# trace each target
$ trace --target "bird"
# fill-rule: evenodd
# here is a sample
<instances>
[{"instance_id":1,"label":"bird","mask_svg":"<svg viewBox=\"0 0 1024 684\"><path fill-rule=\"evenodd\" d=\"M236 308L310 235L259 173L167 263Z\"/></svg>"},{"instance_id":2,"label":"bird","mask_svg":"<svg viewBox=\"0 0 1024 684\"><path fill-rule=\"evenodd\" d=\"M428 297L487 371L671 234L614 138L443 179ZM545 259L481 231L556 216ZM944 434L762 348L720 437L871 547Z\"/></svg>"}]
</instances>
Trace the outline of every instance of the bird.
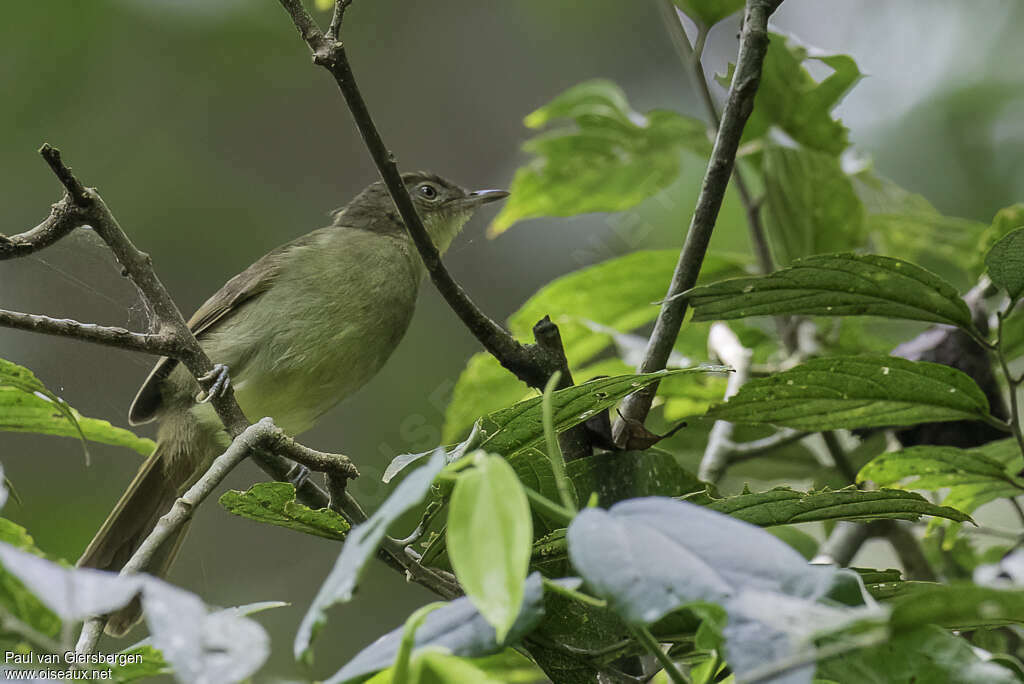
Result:
<instances>
[{"instance_id":1,"label":"bird","mask_svg":"<svg viewBox=\"0 0 1024 684\"><path fill-rule=\"evenodd\" d=\"M370 184L345 206L331 213L332 223L270 251L224 285L197 310L187 323L206 353L233 388L237 402L250 421L268 416L287 434L295 436L310 428L321 415L369 381L383 366L401 340L413 316L419 286L426 269L383 181ZM175 358L160 357L128 409L130 425L158 422L156 446L79 559L77 566L117 571L124 566L176 499L202 475L215 457L225 450L231 439L195 379ZM469 191L439 176L424 172L402 174L402 181L438 252L443 253L480 206L509 196L502 190ZM179 551L188 527L187 522L155 553L143 571L164 577ZM122 636L142 617L139 599L107 617L106 632Z\"/></svg>"}]
</instances>

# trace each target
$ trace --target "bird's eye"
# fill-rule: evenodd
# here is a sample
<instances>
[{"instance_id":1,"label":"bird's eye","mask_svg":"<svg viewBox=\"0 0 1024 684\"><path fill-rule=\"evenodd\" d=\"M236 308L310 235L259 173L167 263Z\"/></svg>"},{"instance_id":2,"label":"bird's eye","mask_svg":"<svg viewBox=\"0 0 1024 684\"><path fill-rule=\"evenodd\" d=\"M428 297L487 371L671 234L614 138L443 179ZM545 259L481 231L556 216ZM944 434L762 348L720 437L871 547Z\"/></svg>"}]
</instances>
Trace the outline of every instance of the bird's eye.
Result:
<instances>
[{"instance_id":1,"label":"bird's eye","mask_svg":"<svg viewBox=\"0 0 1024 684\"><path fill-rule=\"evenodd\" d=\"M424 183L418 186L417 190L420 196L430 201L437 199L438 195L437 189L433 185Z\"/></svg>"}]
</instances>

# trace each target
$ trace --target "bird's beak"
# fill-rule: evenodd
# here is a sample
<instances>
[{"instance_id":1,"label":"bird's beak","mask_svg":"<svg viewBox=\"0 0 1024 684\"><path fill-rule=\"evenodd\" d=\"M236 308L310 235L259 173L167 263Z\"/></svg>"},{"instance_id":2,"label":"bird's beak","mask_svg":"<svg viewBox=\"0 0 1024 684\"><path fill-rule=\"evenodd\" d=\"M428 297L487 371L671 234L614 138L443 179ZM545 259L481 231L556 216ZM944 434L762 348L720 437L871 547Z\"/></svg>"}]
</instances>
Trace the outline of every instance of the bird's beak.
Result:
<instances>
[{"instance_id":1,"label":"bird's beak","mask_svg":"<svg viewBox=\"0 0 1024 684\"><path fill-rule=\"evenodd\" d=\"M479 190L471 192L467 195L464 201L468 207L476 207L488 203L504 199L510 195L507 191L496 189L488 189L484 190Z\"/></svg>"}]
</instances>

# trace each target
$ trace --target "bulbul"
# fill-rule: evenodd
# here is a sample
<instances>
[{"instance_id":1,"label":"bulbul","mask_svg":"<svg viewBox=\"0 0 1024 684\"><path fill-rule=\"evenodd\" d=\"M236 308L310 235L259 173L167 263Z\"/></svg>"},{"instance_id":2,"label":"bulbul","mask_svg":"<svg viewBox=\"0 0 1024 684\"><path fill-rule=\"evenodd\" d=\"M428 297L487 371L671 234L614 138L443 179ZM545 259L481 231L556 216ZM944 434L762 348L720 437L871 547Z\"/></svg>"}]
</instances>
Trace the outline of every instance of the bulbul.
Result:
<instances>
[{"instance_id":1,"label":"bulbul","mask_svg":"<svg viewBox=\"0 0 1024 684\"><path fill-rule=\"evenodd\" d=\"M188 323L212 362L225 365L237 401L250 421L269 415L287 434L296 435L310 428L322 414L363 385L377 373L402 339L412 317L425 267L383 183L378 181L366 188L345 207L333 213L333 223L275 249L230 280L201 306ZM200 402L201 388L189 372L172 358L160 358L128 410L131 425L159 421L156 446L79 560L78 566L119 571L179 495L192 485L231 441L210 404ZM428 173L403 174L403 181L434 243L442 254L477 208L509 194L499 190L467 191L452 182ZM187 525L161 548L146 571L157 576L165 575L182 542ZM138 600L108 617L107 633L121 636L140 618Z\"/></svg>"}]
</instances>

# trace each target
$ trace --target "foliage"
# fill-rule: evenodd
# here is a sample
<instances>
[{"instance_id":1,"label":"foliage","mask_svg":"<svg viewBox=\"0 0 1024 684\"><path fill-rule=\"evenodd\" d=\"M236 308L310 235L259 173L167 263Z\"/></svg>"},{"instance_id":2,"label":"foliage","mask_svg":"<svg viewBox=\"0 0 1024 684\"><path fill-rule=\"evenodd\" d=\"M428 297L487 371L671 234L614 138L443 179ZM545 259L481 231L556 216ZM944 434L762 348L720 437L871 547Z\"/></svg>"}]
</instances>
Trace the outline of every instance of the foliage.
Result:
<instances>
[{"instance_id":1,"label":"foliage","mask_svg":"<svg viewBox=\"0 0 1024 684\"><path fill-rule=\"evenodd\" d=\"M779 269L755 274L746 255L710 253L695 287L681 294L688 312L666 370L635 374L679 257L677 249L633 251L564 275L545 285L508 318L508 329L524 343L545 315L558 326L574 384L536 396L484 352L468 360L445 416L444 444L426 453L396 455L383 479L403 478L367 521L353 527L335 510L303 507L288 483L264 483L222 495L220 505L236 515L341 543L339 555L297 628L292 654L308 668L330 607L350 602L380 546L402 549L435 579L465 595L419 609L323 680L329 682L526 682L545 675L558 684L654 676L651 681L864 682L913 681L1011 682L1024 680L1020 632L1024 617L1024 557L1009 545L982 548L972 514L991 502L1015 505L1024 491L1024 438L1016 395L1024 379L1009 364L1024 351L1024 217L1020 204L999 211L990 226L949 215L847 156L851 135L832 111L862 75L854 60L772 33L754 106L741 138L739 172L756 195L747 206ZM262 628L246 616L258 607L212 612L194 595L152 578L69 568L44 557L26 530L0 518L0 605L4 643L14 651L46 651L73 623L141 596L152 638L128 651L145 655L144 664L112 666L113 678L127 682L167 672L186 682L243 681L261 666L270 648ZM713 150L706 123L668 110L634 111L622 89L605 79L576 84L525 118L527 128L543 131L523 144L530 160L516 172L510 200L490 227L494 236L530 218L630 210L679 182L684 161L705 160ZM153 444L99 420L82 418L21 366L0 361L0 428L69 435L150 452ZM905 569L840 568L807 560L833 556L839 522L869 525L900 550ZM979 445L912 444L884 451L883 430L896 440L907 425L983 423L1007 438ZM919 333L916 343L934 353L956 331L1001 378L936 354L902 358L892 348ZM650 426L624 422L631 444L613 444L611 429L620 402L641 389L656 393ZM743 6L733 0L674 0L698 26L698 38ZM740 346L735 369L713 364L708 345L711 326L729 326ZM563 443L588 440L594 454L565 462ZM707 483L694 474L721 457L725 478ZM386 536L415 512L420 522L405 539ZM922 540L907 523L925 519L929 529ZM634 671L639 662L656 662L659 673ZM1009 394L1010 416L1001 413L999 393ZM688 207L672 210L681 225L690 219Z\"/></svg>"}]
</instances>

